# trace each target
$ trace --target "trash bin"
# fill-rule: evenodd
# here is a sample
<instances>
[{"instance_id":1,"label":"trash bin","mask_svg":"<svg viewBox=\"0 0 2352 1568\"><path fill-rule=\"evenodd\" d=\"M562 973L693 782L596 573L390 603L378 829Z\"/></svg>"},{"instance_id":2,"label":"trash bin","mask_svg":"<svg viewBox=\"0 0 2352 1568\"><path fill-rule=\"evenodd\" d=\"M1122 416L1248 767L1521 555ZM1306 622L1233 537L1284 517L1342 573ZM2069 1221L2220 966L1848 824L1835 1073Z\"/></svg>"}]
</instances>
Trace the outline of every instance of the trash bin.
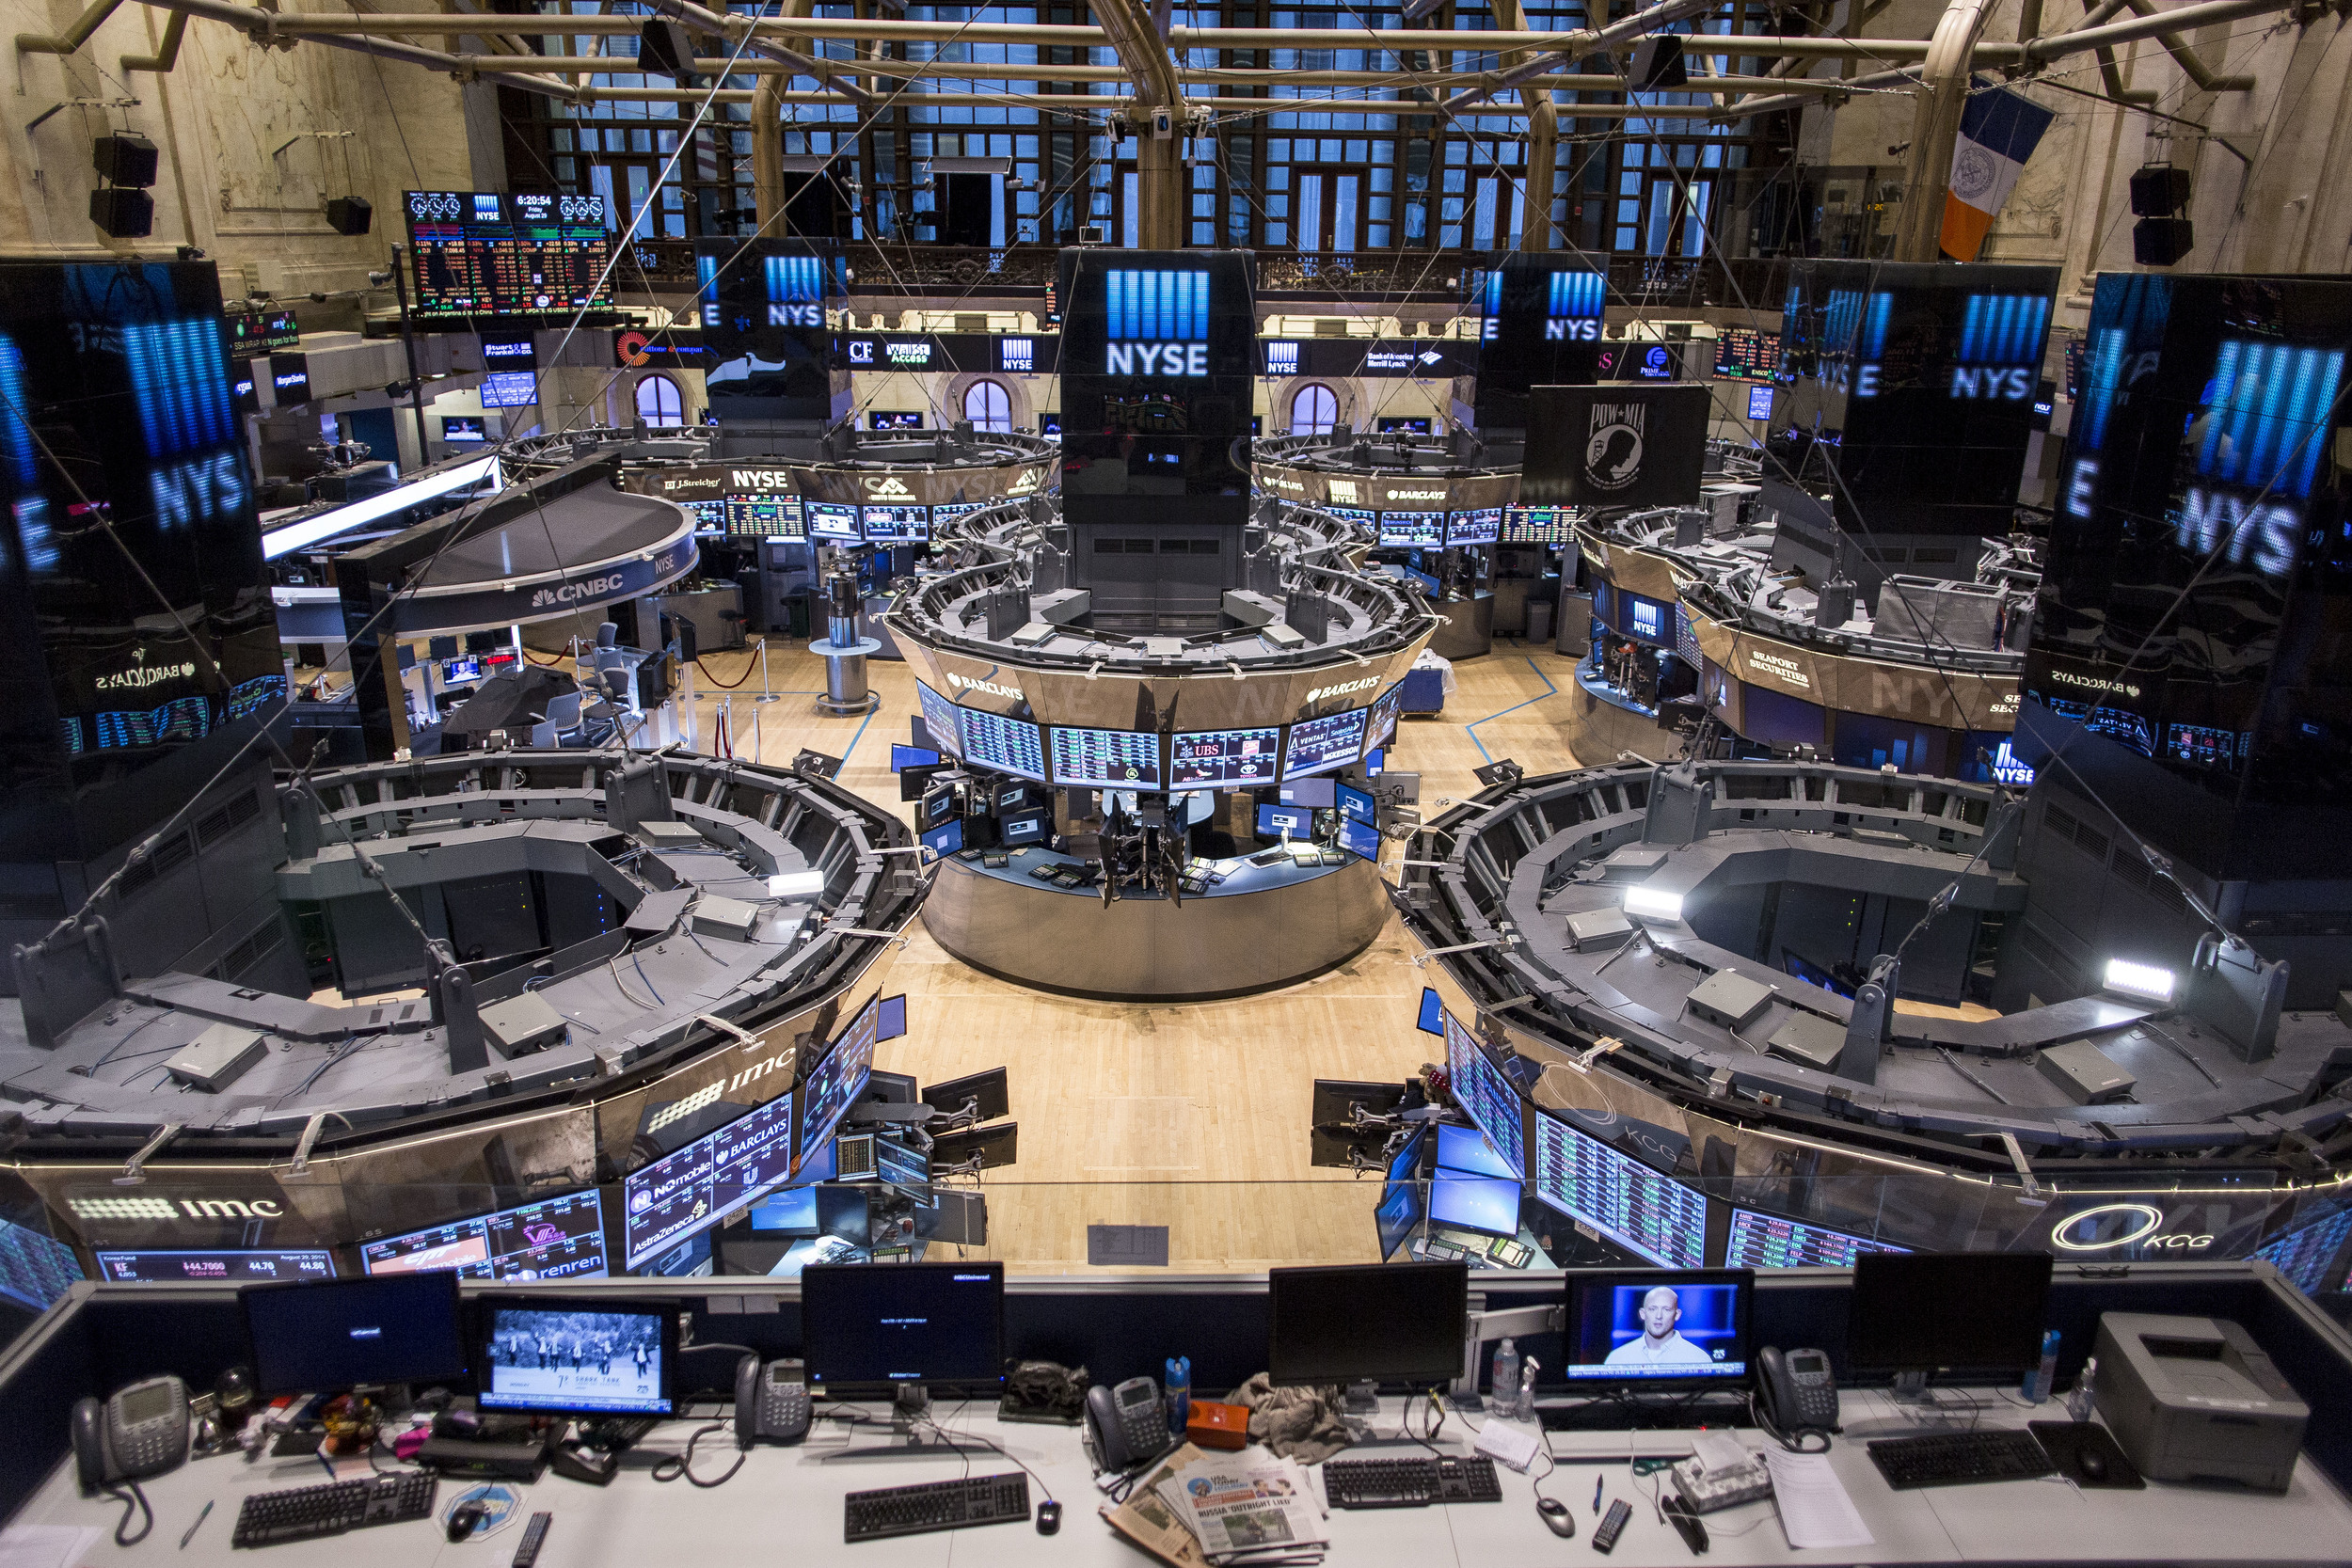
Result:
<instances>
[{"instance_id":1,"label":"trash bin","mask_svg":"<svg viewBox=\"0 0 2352 1568\"><path fill-rule=\"evenodd\" d=\"M1533 645L1550 641L1554 607L1550 599L1531 596L1525 607L1526 622L1526 641Z\"/></svg>"},{"instance_id":2,"label":"trash bin","mask_svg":"<svg viewBox=\"0 0 2352 1568\"><path fill-rule=\"evenodd\" d=\"M1580 658L1591 651L1592 596L1587 593L1570 589L1561 594L1556 642L1556 652Z\"/></svg>"}]
</instances>

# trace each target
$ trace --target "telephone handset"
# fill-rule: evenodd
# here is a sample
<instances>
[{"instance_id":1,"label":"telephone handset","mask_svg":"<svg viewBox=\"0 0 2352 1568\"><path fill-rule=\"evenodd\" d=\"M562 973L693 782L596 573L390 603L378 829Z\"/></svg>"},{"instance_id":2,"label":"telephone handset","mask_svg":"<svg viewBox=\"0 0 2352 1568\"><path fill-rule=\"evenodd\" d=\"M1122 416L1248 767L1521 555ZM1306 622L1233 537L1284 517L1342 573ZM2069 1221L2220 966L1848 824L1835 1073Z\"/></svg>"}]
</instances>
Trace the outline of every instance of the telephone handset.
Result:
<instances>
[{"instance_id":1,"label":"telephone handset","mask_svg":"<svg viewBox=\"0 0 2352 1568\"><path fill-rule=\"evenodd\" d=\"M755 1441L796 1442L805 1436L812 1420L811 1400L804 1360L780 1359L762 1364L756 1355L746 1355L738 1362L735 1391L735 1436L739 1447L748 1448Z\"/></svg>"},{"instance_id":2,"label":"telephone handset","mask_svg":"<svg viewBox=\"0 0 2352 1568\"><path fill-rule=\"evenodd\" d=\"M1820 1349L1796 1349L1785 1353L1774 1347L1764 1347L1758 1354L1757 1391L1760 1413L1769 1430L1787 1446L1793 1446L1805 1433L1819 1433L1826 1444L1828 1434L1839 1428L1839 1402L1829 1356Z\"/></svg>"},{"instance_id":3,"label":"telephone handset","mask_svg":"<svg viewBox=\"0 0 2352 1568\"><path fill-rule=\"evenodd\" d=\"M86 1497L103 1491L125 1499L125 1513L116 1531L117 1544L135 1544L151 1529L152 1519L136 1481L175 1469L186 1461L189 1449L190 1401L185 1386L178 1376L165 1375L128 1385L103 1402L87 1397L77 1402L71 1412L70 1435L82 1491ZM135 1507L148 1517L136 1535L125 1535Z\"/></svg>"},{"instance_id":4,"label":"telephone handset","mask_svg":"<svg viewBox=\"0 0 2352 1568\"><path fill-rule=\"evenodd\" d=\"M1104 1471L1125 1472L1160 1456L1173 1445L1159 1385L1151 1377L1137 1377L1109 1388L1098 1384L1088 1389L1085 1411L1088 1433Z\"/></svg>"}]
</instances>

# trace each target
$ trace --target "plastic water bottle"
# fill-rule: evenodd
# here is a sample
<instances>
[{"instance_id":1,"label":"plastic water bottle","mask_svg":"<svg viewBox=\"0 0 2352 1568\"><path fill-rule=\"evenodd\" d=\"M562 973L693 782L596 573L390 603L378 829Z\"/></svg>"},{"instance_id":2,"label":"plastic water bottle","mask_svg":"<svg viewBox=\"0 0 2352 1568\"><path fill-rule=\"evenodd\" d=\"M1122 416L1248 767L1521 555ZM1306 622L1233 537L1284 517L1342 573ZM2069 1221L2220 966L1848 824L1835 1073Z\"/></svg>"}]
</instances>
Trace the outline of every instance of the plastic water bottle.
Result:
<instances>
[{"instance_id":1,"label":"plastic water bottle","mask_svg":"<svg viewBox=\"0 0 2352 1568\"><path fill-rule=\"evenodd\" d=\"M1539 1364L1536 1358L1530 1356L1525 1359L1517 1396L1517 1402L1513 1414L1515 1419L1533 1422L1537 1418L1535 1404L1535 1386Z\"/></svg>"},{"instance_id":2,"label":"plastic water bottle","mask_svg":"<svg viewBox=\"0 0 2352 1568\"><path fill-rule=\"evenodd\" d=\"M2056 1369L2060 1340L2058 1330L2046 1330L2042 1338L2040 1362L2037 1368L2026 1374L2020 1393L2028 1402L2037 1404L2047 1401L2054 1392Z\"/></svg>"},{"instance_id":3,"label":"plastic water bottle","mask_svg":"<svg viewBox=\"0 0 2352 1568\"><path fill-rule=\"evenodd\" d=\"M2087 1360L2081 1372L2066 1397L2066 1406L2070 1418L2077 1424L2090 1421L2094 1409L2096 1357Z\"/></svg>"},{"instance_id":4,"label":"plastic water bottle","mask_svg":"<svg viewBox=\"0 0 2352 1568\"><path fill-rule=\"evenodd\" d=\"M1520 1380L1521 1358L1513 1338L1505 1337L1493 1358L1491 1379L1491 1398L1498 1412L1508 1409L1516 1398Z\"/></svg>"}]
</instances>

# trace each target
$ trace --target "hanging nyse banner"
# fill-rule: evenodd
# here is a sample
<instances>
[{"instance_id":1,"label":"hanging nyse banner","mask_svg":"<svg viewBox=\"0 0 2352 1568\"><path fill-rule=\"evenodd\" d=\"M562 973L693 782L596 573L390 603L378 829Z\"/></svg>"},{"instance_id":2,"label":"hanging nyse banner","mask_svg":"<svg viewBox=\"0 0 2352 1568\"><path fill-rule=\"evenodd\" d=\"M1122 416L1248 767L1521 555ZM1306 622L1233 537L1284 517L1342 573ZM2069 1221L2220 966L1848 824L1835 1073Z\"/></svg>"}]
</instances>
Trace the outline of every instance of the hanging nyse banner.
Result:
<instances>
[{"instance_id":1,"label":"hanging nyse banner","mask_svg":"<svg viewBox=\"0 0 2352 1568\"><path fill-rule=\"evenodd\" d=\"M1528 436L1520 490L1521 504L1621 508L1695 503L1700 499L1709 399L1705 386L1608 383L1587 386L1534 388L1529 398Z\"/></svg>"},{"instance_id":2,"label":"hanging nyse banner","mask_svg":"<svg viewBox=\"0 0 2352 1568\"><path fill-rule=\"evenodd\" d=\"M706 390L718 420L831 420L847 409L848 377L835 375L828 310L846 302L845 262L831 247L809 242L769 239L750 242L706 240L696 241L697 312L705 353Z\"/></svg>"},{"instance_id":3,"label":"hanging nyse banner","mask_svg":"<svg viewBox=\"0 0 2352 1568\"><path fill-rule=\"evenodd\" d=\"M1602 343L1606 278L1592 261L1572 256L1513 254L1485 275L1471 308L1481 324L1475 417L1479 427L1523 428L1529 425L1528 398L1533 387L1588 383L1594 379Z\"/></svg>"},{"instance_id":4,"label":"hanging nyse banner","mask_svg":"<svg viewBox=\"0 0 2352 1568\"><path fill-rule=\"evenodd\" d=\"M664 466L635 470L625 478L626 489L680 503L739 498L796 497L802 499L874 504L932 505L1015 499L1038 493L1050 480L1050 456L1025 461L921 468L910 467L885 471L775 461Z\"/></svg>"}]
</instances>

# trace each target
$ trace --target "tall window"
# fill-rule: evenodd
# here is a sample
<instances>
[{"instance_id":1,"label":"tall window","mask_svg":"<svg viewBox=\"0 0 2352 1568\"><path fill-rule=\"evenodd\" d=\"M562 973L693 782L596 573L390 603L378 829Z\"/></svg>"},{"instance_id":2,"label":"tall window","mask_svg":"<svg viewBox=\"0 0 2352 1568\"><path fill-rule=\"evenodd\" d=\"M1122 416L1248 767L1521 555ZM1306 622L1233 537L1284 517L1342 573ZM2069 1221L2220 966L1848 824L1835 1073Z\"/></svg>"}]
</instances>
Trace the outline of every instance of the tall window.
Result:
<instances>
[{"instance_id":1,"label":"tall window","mask_svg":"<svg viewBox=\"0 0 2352 1568\"><path fill-rule=\"evenodd\" d=\"M1009 434L1011 430L1009 395L1004 385L989 380L980 380L973 383L965 391L962 402L963 417L970 421L976 432Z\"/></svg>"},{"instance_id":2,"label":"tall window","mask_svg":"<svg viewBox=\"0 0 2352 1568\"><path fill-rule=\"evenodd\" d=\"M1311 383L1299 388L1294 396L1290 411L1289 429L1290 435L1329 434L1337 422L1338 404L1335 391L1323 384Z\"/></svg>"},{"instance_id":3,"label":"tall window","mask_svg":"<svg viewBox=\"0 0 2352 1568\"><path fill-rule=\"evenodd\" d=\"M651 426L675 426L684 423L682 394L676 383L665 375L652 374L639 378L634 390L636 413Z\"/></svg>"}]
</instances>

